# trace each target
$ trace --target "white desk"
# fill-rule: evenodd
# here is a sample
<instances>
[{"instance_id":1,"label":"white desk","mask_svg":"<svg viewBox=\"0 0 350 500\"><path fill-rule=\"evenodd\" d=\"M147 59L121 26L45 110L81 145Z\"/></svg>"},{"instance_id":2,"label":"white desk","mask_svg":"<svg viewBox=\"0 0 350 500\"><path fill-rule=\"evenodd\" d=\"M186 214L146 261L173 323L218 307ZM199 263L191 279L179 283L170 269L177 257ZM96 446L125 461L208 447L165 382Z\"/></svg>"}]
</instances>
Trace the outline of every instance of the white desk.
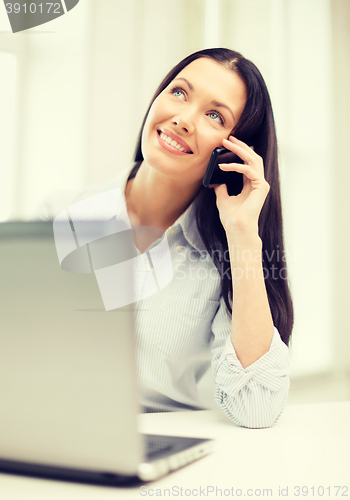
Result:
<instances>
[{"instance_id":1,"label":"white desk","mask_svg":"<svg viewBox=\"0 0 350 500\"><path fill-rule=\"evenodd\" d=\"M240 497L263 498L274 498L341 499L350 498L350 402L287 406L280 420L273 428L255 430L235 427L222 413L211 411L149 414L140 415L140 430L144 432L199 437L210 437L216 439L215 451L210 455L155 482L146 484L141 495L140 487L124 488L107 488L36 479L0 474L0 499L8 500L90 500L150 498L152 493L155 498L236 498ZM308 486L308 495L305 489L298 494L297 487ZM288 497L285 490L278 490L288 486ZM273 494L262 491L270 488ZM337 493L335 486L343 486Z\"/></svg>"}]
</instances>

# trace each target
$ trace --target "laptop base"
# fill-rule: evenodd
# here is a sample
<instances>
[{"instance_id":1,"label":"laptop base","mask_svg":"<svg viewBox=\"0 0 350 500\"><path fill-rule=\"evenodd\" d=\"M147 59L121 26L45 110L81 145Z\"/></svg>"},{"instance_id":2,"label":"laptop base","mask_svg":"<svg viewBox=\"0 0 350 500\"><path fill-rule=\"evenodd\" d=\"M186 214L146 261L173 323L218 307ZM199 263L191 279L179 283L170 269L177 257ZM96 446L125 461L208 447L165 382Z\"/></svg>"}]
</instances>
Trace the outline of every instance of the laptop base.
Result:
<instances>
[{"instance_id":1,"label":"laptop base","mask_svg":"<svg viewBox=\"0 0 350 500\"><path fill-rule=\"evenodd\" d=\"M144 435L146 447L149 451L144 463L139 464L138 473L130 476L109 472L85 470L10 460L0 459L0 472L18 475L34 477L44 479L83 483L114 487L119 486L132 486L142 482L153 481L198 459L206 455L212 451L212 439L207 439L187 438L170 436L148 435Z\"/></svg>"}]
</instances>

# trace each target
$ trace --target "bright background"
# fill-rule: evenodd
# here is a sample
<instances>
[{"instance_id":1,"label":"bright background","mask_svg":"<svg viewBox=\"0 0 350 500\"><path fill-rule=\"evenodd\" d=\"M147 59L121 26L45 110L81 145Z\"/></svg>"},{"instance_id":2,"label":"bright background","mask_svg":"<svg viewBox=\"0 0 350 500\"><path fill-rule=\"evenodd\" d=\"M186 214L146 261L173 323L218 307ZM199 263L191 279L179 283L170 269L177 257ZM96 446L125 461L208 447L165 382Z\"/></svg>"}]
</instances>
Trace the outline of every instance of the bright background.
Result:
<instances>
[{"instance_id":1,"label":"bright background","mask_svg":"<svg viewBox=\"0 0 350 500\"><path fill-rule=\"evenodd\" d=\"M107 181L131 163L137 135L145 112L156 88L168 70L189 53L207 47L224 46L241 52L259 67L269 87L276 120L279 143L286 244L289 254L290 281L295 307L295 324L292 347L292 384L290 402L350 399L350 331L348 321L350 270L348 252L350 247L349 226L349 187L350 167L347 149L350 137L350 1L343 0L80 0L79 4L67 14L49 23L19 34L12 34L5 10L0 5L0 220L30 218L39 204L52 191L78 188Z\"/></svg>"}]
</instances>

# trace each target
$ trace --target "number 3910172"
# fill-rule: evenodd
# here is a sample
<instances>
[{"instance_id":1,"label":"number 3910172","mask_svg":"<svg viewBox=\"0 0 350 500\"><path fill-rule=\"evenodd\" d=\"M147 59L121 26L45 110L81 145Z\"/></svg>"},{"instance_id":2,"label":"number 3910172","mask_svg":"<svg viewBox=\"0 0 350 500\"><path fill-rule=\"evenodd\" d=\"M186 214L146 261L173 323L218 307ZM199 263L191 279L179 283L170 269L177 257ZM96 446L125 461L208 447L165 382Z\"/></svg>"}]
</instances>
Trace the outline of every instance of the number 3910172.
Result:
<instances>
[{"instance_id":1,"label":"number 3910172","mask_svg":"<svg viewBox=\"0 0 350 500\"><path fill-rule=\"evenodd\" d=\"M7 13L9 14L13 13L17 14L21 12L26 14L32 13L32 14L36 13L38 14L43 13L47 14L51 12L51 13L56 14L61 14L60 7L61 9L61 3L42 3L38 4L34 3L22 3L24 4L16 3L12 4L12 3L5 4Z\"/></svg>"}]
</instances>

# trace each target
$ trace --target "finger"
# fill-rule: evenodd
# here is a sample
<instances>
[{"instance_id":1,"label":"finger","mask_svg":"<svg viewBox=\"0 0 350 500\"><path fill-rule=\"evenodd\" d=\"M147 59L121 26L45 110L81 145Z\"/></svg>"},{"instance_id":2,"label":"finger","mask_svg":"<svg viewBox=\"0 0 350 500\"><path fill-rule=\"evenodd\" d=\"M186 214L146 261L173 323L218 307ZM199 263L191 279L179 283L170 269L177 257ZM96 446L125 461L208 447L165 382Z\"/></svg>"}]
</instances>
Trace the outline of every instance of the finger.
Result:
<instances>
[{"instance_id":1,"label":"finger","mask_svg":"<svg viewBox=\"0 0 350 500\"><path fill-rule=\"evenodd\" d=\"M263 176L251 165L247 164L232 163L230 164L219 164L219 168L224 171L235 171L243 174L253 181L261 181L265 180Z\"/></svg>"},{"instance_id":2,"label":"finger","mask_svg":"<svg viewBox=\"0 0 350 500\"><path fill-rule=\"evenodd\" d=\"M236 144L242 147L248 151L250 150L248 149L253 149L254 151L254 146L250 146L246 143L245 142L240 140L232 135L230 135L228 140L234 144Z\"/></svg>"},{"instance_id":3,"label":"finger","mask_svg":"<svg viewBox=\"0 0 350 500\"><path fill-rule=\"evenodd\" d=\"M223 142L224 147L235 153L245 162L251 164L256 163L256 165L258 165L257 160L259 160L259 163L262 163L262 159L248 146L244 143L242 143L245 147L242 146L242 145L235 142L229 141L226 139L224 139Z\"/></svg>"},{"instance_id":4,"label":"finger","mask_svg":"<svg viewBox=\"0 0 350 500\"><path fill-rule=\"evenodd\" d=\"M214 188L215 193L217 198L217 200L221 201L222 200L229 197L226 184L223 184L219 185L215 185Z\"/></svg>"},{"instance_id":5,"label":"finger","mask_svg":"<svg viewBox=\"0 0 350 500\"><path fill-rule=\"evenodd\" d=\"M250 179L245 175L243 175L243 188L245 188L249 183L250 185Z\"/></svg>"}]
</instances>

